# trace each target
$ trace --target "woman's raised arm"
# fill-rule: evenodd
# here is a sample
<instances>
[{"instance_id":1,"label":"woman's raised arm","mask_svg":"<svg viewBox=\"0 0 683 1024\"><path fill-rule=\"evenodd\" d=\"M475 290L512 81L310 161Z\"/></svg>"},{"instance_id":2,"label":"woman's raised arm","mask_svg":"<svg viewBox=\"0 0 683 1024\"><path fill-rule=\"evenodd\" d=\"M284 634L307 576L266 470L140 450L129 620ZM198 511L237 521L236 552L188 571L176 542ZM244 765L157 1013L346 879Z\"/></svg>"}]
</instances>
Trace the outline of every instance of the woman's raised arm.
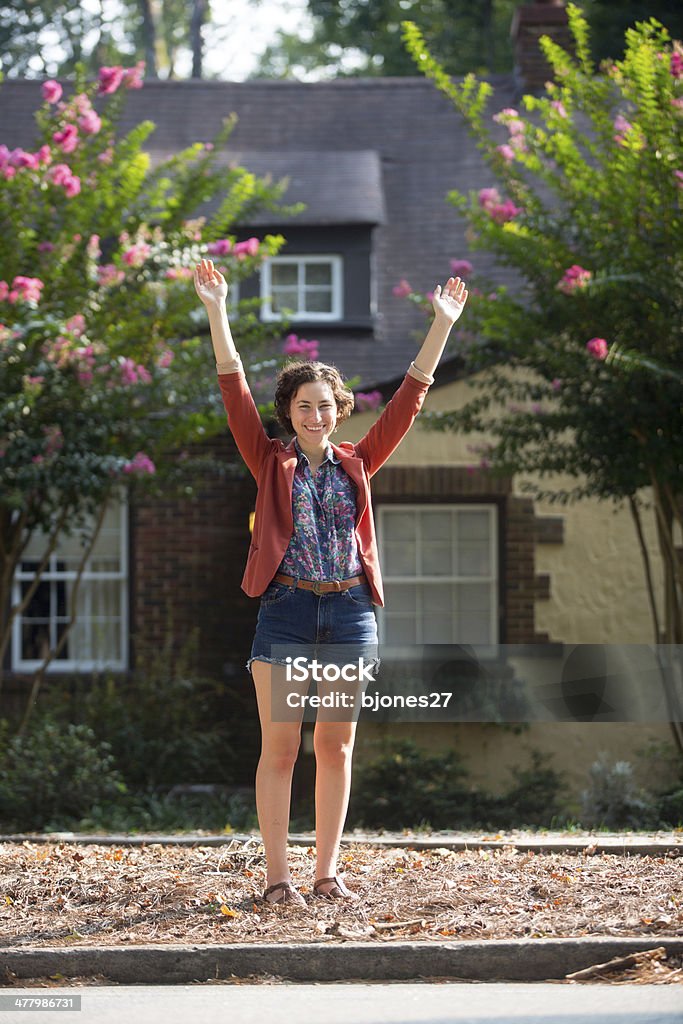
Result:
<instances>
[{"instance_id":1,"label":"woman's raised arm","mask_svg":"<svg viewBox=\"0 0 683 1024\"><path fill-rule=\"evenodd\" d=\"M451 328L463 311L468 295L464 282L458 277L450 277L442 289L440 285L436 286L432 301L435 316L427 335L419 352L408 371L413 376L427 384L433 383L433 374L438 364L446 344Z\"/></svg>"},{"instance_id":2,"label":"woman's raised arm","mask_svg":"<svg viewBox=\"0 0 683 1024\"><path fill-rule=\"evenodd\" d=\"M218 374L235 372L241 368L241 362L233 340L227 315L226 306L228 288L226 279L214 266L212 260L202 259L201 263L196 265L194 273L194 283L197 294L207 310Z\"/></svg>"}]
</instances>

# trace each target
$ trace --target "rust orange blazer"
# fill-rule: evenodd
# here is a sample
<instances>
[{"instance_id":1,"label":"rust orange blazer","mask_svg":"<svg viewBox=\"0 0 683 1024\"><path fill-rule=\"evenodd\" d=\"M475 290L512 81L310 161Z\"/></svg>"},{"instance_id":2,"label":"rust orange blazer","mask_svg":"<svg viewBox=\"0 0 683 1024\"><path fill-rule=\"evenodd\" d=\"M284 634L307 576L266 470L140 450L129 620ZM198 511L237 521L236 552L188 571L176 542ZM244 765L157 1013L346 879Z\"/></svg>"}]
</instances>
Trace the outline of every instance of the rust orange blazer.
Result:
<instances>
[{"instance_id":1,"label":"rust orange blazer","mask_svg":"<svg viewBox=\"0 0 683 1024\"><path fill-rule=\"evenodd\" d=\"M252 538L241 588L251 597L261 596L279 568L293 532L292 495L293 481L297 460L293 437L289 443L267 437L242 368L236 372L219 373L218 378L229 426L239 451L257 483L258 489ZM429 385L407 373L404 379L378 419L358 443L344 442L331 446L342 466L356 485L357 512L355 529L359 556L373 594L373 603L383 606L384 600L371 500L370 479L391 455L407 432L421 408Z\"/></svg>"}]
</instances>

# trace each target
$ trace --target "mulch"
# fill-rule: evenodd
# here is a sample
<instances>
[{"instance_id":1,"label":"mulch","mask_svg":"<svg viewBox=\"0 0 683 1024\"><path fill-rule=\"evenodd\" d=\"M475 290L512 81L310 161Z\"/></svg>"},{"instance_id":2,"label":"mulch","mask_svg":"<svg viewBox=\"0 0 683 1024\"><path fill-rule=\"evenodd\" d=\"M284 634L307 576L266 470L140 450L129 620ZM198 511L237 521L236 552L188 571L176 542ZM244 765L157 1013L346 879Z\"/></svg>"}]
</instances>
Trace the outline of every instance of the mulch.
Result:
<instances>
[{"instance_id":1,"label":"mulch","mask_svg":"<svg viewBox=\"0 0 683 1024\"><path fill-rule=\"evenodd\" d=\"M355 842L341 848L340 868L348 885L363 897L357 904L323 900L312 895L315 864L314 847L290 847L292 879L307 900L306 907L270 905L260 898L265 885L264 852L259 838L217 846L179 846L156 843L140 846L75 845L71 843L0 842L0 948L159 944L263 943L432 941L597 936L652 936L654 949L664 937L683 936L683 877L681 858L670 851L657 856L602 853L589 846L577 854L522 852L511 845L489 850L382 848ZM681 958L663 956L615 972L617 981L683 981Z\"/></svg>"}]
</instances>

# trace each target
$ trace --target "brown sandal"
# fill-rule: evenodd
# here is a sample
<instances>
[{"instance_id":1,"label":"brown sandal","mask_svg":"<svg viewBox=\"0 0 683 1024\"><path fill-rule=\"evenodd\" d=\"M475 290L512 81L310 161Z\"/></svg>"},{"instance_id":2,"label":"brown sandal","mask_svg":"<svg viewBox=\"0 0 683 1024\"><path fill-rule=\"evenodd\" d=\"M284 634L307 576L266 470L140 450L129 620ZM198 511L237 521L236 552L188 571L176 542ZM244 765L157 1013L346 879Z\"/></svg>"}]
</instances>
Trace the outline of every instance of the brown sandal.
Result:
<instances>
[{"instance_id":1,"label":"brown sandal","mask_svg":"<svg viewBox=\"0 0 683 1024\"><path fill-rule=\"evenodd\" d=\"M270 886L263 893L263 900L271 904L292 903L305 907L306 905L304 898L292 884L288 881L284 881ZM270 900L266 897L279 890L282 890L282 896L278 899Z\"/></svg>"},{"instance_id":2,"label":"brown sandal","mask_svg":"<svg viewBox=\"0 0 683 1024\"><path fill-rule=\"evenodd\" d=\"M315 881L313 887L313 892L317 897L332 900L344 900L354 902L360 899L358 894L349 890L339 876L333 876L326 878L322 878ZM325 893L319 891L319 887L332 881L335 884Z\"/></svg>"}]
</instances>

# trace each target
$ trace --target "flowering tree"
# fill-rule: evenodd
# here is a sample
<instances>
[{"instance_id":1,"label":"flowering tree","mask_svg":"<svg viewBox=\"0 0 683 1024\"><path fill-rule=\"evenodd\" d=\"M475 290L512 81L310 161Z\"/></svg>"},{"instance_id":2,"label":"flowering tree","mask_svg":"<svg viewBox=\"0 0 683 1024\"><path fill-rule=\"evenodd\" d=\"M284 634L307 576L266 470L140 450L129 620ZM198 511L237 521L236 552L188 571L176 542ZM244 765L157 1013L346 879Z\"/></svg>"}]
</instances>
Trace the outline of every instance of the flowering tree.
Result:
<instances>
[{"instance_id":1,"label":"flowering tree","mask_svg":"<svg viewBox=\"0 0 683 1024\"><path fill-rule=\"evenodd\" d=\"M0 663L7 649L13 620L28 607L59 538L79 534L82 551L72 595L71 621L56 645L46 645L40 670L35 676L24 726L47 664L59 654L73 624L79 583L99 530L108 499L121 487L143 488L151 494L193 496L192 479L199 472L230 470L207 459L190 458L183 447L224 430L224 413L216 385L210 341L195 334L201 320L192 281L193 266L206 251L221 258L231 282L254 272L263 258L278 251L284 240L280 235L237 240L230 230L236 219L263 204L275 207L284 185L270 186L241 167L216 168L216 155L235 123L229 118L212 144L197 143L152 170L142 146L155 127L150 121L139 124L124 138L116 138L114 128L128 89L142 88L142 66L101 68L97 81L88 84L80 67L68 102L56 80L42 84L43 104L35 116L43 142L32 152L0 146L0 221L2 225L0 307ZM251 360L272 349L255 301L241 303L235 325L241 350ZM32 534L45 538L44 554L19 602L10 607L12 580ZM222 200L213 216L189 218L201 203L220 193ZM93 105L100 98L108 108L106 114Z\"/></svg>"},{"instance_id":2,"label":"flowering tree","mask_svg":"<svg viewBox=\"0 0 683 1024\"><path fill-rule=\"evenodd\" d=\"M466 121L497 183L468 196L454 189L449 198L468 221L471 246L494 252L498 262L516 269L520 283L514 290L472 275L467 330L457 334L479 395L460 410L430 416L427 424L440 429L484 431L493 437L483 464L501 473L568 474L578 480L573 490L544 488L527 480L521 485L538 499L564 503L587 495L629 504L643 556L656 644L683 645L683 561L677 551L683 527L683 422L682 397L683 262L681 245L683 50L654 19L628 30L623 60L601 66L598 73L591 63L586 22L578 6L567 6L575 47L573 56L544 36L540 45L554 72L543 97L524 96L525 115L510 107L495 113L492 121L506 129L507 139L500 141L500 127L488 124L487 101L493 90L470 75L456 85L429 54L414 23L404 22L405 42L417 65L450 99ZM681 665L666 660L673 647L659 649L677 746L683 751ZM654 511L664 575L663 591L656 595L642 527L642 511Z\"/></svg>"}]
</instances>

